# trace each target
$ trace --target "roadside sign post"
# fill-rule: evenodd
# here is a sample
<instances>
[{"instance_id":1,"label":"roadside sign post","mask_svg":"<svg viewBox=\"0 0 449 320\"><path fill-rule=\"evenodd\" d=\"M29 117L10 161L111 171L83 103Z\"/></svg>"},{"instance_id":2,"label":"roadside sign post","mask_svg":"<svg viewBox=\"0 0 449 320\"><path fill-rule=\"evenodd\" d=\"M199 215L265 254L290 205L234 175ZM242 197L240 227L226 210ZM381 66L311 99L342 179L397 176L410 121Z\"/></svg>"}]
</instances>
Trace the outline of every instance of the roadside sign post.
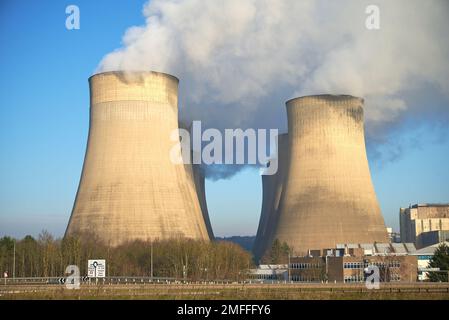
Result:
<instances>
[{"instance_id":1,"label":"roadside sign post","mask_svg":"<svg viewBox=\"0 0 449 320\"><path fill-rule=\"evenodd\" d=\"M95 259L93 260L88 260L88 273L89 281L91 278L95 278L95 283L98 284L98 278L105 278L106 270L106 260L102 259Z\"/></svg>"},{"instance_id":2,"label":"roadside sign post","mask_svg":"<svg viewBox=\"0 0 449 320\"><path fill-rule=\"evenodd\" d=\"M13 258L13 278L15 281L15 276L16 260L16 242L14 238L14 251L13 255L14 253Z\"/></svg>"}]
</instances>

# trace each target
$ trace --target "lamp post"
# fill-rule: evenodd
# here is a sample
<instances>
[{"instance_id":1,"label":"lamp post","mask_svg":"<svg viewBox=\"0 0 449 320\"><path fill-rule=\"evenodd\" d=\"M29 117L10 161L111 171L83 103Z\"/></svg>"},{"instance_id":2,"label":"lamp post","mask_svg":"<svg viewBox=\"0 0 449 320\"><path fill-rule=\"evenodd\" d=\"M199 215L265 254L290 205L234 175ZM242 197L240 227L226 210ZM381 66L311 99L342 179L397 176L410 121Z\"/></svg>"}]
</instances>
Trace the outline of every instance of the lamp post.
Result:
<instances>
[{"instance_id":1,"label":"lamp post","mask_svg":"<svg viewBox=\"0 0 449 320\"><path fill-rule=\"evenodd\" d=\"M153 280L153 242L151 242L151 280Z\"/></svg>"},{"instance_id":2,"label":"lamp post","mask_svg":"<svg viewBox=\"0 0 449 320\"><path fill-rule=\"evenodd\" d=\"M15 280L15 263L16 247L16 241L14 238L13 253L13 280Z\"/></svg>"}]
</instances>

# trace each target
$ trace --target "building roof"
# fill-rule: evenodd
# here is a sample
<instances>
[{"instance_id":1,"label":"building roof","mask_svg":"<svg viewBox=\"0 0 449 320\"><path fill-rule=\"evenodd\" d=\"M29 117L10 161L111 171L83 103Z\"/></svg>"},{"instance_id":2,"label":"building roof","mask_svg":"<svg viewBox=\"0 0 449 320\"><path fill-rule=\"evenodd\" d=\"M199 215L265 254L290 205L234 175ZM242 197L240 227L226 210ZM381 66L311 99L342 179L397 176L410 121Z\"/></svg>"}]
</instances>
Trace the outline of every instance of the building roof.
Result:
<instances>
[{"instance_id":1,"label":"building roof","mask_svg":"<svg viewBox=\"0 0 449 320\"><path fill-rule=\"evenodd\" d=\"M406 254L407 252L407 250L403 243L393 243L391 244L394 250L394 252L399 253Z\"/></svg>"},{"instance_id":2,"label":"building roof","mask_svg":"<svg viewBox=\"0 0 449 320\"><path fill-rule=\"evenodd\" d=\"M363 243L359 245L361 246L360 247L364 249L372 249L370 250L374 249L374 244L370 243Z\"/></svg>"},{"instance_id":3,"label":"building roof","mask_svg":"<svg viewBox=\"0 0 449 320\"><path fill-rule=\"evenodd\" d=\"M412 243L376 243L372 244L368 243L364 243L360 244L346 244L341 246L349 248L361 248L365 250L372 250L373 254L405 254L417 251L416 250L416 246Z\"/></svg>"},{"instance_id":4,"label":"building roof","mask_svg":"<svg viewBox=\"0 0 449 320\"><path fill-rule=\"evenodd\" d=\"M392 253L396 253L394 250L394 248L392 248L390 243L377 243L375 244L377 253L384 254Z\"/></svg>"},{"instance_id":5,"label":"building roof","mask_svg":"<svg viewBox=\"0 0 449 320\"><path fill-rule=\"evenodd\" d=\"M411 206L412 208L425 207L444 207L449 206L449 203L424 203L420 204L415 204Z\"/></svg>"},{"instance_id":6,"label":"building roof","mask_svg":"<svg viewBox=\"0 0 449 320\"><path fill-rule=\"evenodd\" d=\"M420 249L410 253L412 255L433 255L436 250L440 244L444 243L448 246L449 246L449 242L445 241L447 242L443 242L439 243L426 247Z\"/></svg>"},{"instance_id":7,"label":"building roof","mask_svg":"<svg viewBox=\"0 0 449 320\"><path fill-rule=\"evenodd\" d=\"M339 251L348 249L363 249L366 255L404 255L411 254L416 252L416 246L412 243L347 243L345 244L338 244L333 248L328 248L327 250L331 249L335 251L335 249Z\"/></svg>"},{"instance_id":8,"label":"building roof","mask_svg":"<svg viewBox=\"0 0 449 320\"><path fill-rule=\"evenodd\" d=\"M416 247L415 247L414 243L404 243L405 248L406 246L407 252L412 252L416 251Z\"/></svg>"}]
</instances>

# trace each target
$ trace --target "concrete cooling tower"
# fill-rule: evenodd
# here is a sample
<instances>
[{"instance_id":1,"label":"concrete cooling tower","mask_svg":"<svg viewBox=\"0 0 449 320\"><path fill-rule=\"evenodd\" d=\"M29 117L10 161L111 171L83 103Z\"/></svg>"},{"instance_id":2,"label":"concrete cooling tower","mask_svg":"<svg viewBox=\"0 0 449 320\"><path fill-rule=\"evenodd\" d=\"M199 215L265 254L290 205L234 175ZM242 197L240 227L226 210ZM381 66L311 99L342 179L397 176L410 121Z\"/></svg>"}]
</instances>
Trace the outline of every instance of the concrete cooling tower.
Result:
<instances>
[{"instance_id":1,"label":"concrete cooling tower","mask_svg":"<svg viewBox=\"0 0 449 320\"><path fill-rule=\"evenodd\" d=\"M65 235L84 234L94 234L99 240L113 246L137 239L145 240L164 239L182 236L188 238L209 240L209 233L206 225L207 211L203 216L192 165L174 164L170 159L170 151L176 142L170 140L172 131L178 128L178 79L170 75L153 72L107 72L92 76L89 80L90 86L90 126L86 153L79 186L70 220Z\"/></svg>"},{"instance_id":2,"label":"concrete cooling tower","mask_svg":"<svg viewBox=\"0 0 449 320\"><path fill-rule=\"evenodd\" d=\"M205 189L205 173L203 168L201 168L201 165L193 164L193 172L196 190L198 197L201 209L206 226L209 237L212 241L214 238L214 236L212 228L209 217L207 204L206 200ZM193 160L193 155L192 158Z\"/></svg>"},{"instance_id":3,"label":"concrete cooling tower","mask_svg":"<svg viewBox=\"0 0 449 320\"><path fill-rule=\"evenodd\" d=\"M273 240L274 230L273 226L277 225L278 211L284 181L286 172L288 157L288 134L282 134L278 136L277 154L278 168L276 173L272 175L262 175L262 190L263 188L261 215L253 250L256 259L261 258L265 250L270 247Z\"/></svg>"},{"instance_id":4,"label":"concrete cooling tower","mask_svg":"<svg viewBox=\"0 0 449 320\"><path fill-rule=\"evenodd\" d=\"M363 99L345 95L316 95L297 98L287 101L288 131L288 148L285 172L281 167L278 177L264 177L265 180L271 179L275 182L264 183L264 196L268 199L262 211L267 208L268 216L273 216L265 228L272 228L271 232L258 231L258 240L256 256L269 249L275 239L288 244L296 254L306 254L309 249L319 249L334 248L337 244L348 243L361 243L388 242L388 237L371 179L365 148L363 114Z\"/></svg>"}]
</instances>

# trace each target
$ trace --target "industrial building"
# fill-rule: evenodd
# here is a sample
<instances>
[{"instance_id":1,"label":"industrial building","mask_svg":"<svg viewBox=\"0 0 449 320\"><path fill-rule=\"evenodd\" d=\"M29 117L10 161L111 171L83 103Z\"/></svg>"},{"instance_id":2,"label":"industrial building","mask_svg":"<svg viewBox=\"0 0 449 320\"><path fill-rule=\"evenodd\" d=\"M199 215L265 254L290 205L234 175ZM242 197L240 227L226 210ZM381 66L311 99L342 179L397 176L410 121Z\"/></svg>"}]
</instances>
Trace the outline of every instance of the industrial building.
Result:
<instances>
[{"instance_id":1,"label":"industrial building","mask_svg":"<svg viewBox=\"0 0 449 320\"><path fill-rule=\"evenodd\" d=\"M268 250L275 239L287 243L296 255L303 255L310 249L334 248L338 243L361 243L388 242L388 235L372 183L365 149L363 111L363 99L346 95L318 95L297 98L287 101L288 135L279 138L279 170L275 177L263 177L263 201L261 217L254 252L258 259ZM287 141L284 149L283 138Z\"/></svg>"},{"instance_id":2,"label":"industrial building","mask_svg":"<svg viewBox=\"0 0 449 320\"><path fill-rule=\"evenodd\" d=\"M155 72L107 72L94 75L89 79L90 89L90 125L86 152L80 182L70 220L65 235L87 234L95 236L99 240L114 247L128 241L139 240L167 239L175 237L209 240L212 235L204 195L204 177L198 169L194 170L190 164L174 164L170 158L170 151L175 142L170 140L171 135L178 127L178 79L171 75Z\"/></svg>"},{"instance_id":3,"label":"industrial building","mask_svg":"<svg viewBox=\"0 0 449 320\"><path fill-rule=\"evenodd\" d=\"M376 265L379 269L379 282L414 282L418 280L425 280L425 271L428 267L429 260L424 262L424 259L430 259L434 252L435 248L430 248L424 252L416 249L413 243L366 243L364 244L339 244L334 248L319 250L309 250L305 256L290 256L288 265L261 265L256 269L249 270L249 280L268 283L284 282L299 283L363 283L371 273L367 268Z\"/></svg>"},{"instance_id":4,"label":"industrial building","mask_svg":"<svg viewBox=\"0 0 449 320\"><path fill-rule=\"evenodd\" d=\"M401 242L414 242L417 248L421 248L449 240L449 204L416 204L410 206L407 208L400 208L399 214L400 218L400 224Z\"/></svg>"},{"instance_id":5,"label":"industrial building","mask_svg":"<svg viewBox=\"0 0 449 320\"><path fill-rule=\"evenodd\" d=\"M367 268L372 265L379 267L380 282L413 282L417 280L417 257L410 254L416 251L413 244L403 244L375 243L373 244L341 244L332 249L316 250L311 250L307 256L291 257L289 264L290 268L289 272L291 281L296 282L342 282L346 283L359 282L365 282L368 275Z\"/></svg>"}]
</instances>

